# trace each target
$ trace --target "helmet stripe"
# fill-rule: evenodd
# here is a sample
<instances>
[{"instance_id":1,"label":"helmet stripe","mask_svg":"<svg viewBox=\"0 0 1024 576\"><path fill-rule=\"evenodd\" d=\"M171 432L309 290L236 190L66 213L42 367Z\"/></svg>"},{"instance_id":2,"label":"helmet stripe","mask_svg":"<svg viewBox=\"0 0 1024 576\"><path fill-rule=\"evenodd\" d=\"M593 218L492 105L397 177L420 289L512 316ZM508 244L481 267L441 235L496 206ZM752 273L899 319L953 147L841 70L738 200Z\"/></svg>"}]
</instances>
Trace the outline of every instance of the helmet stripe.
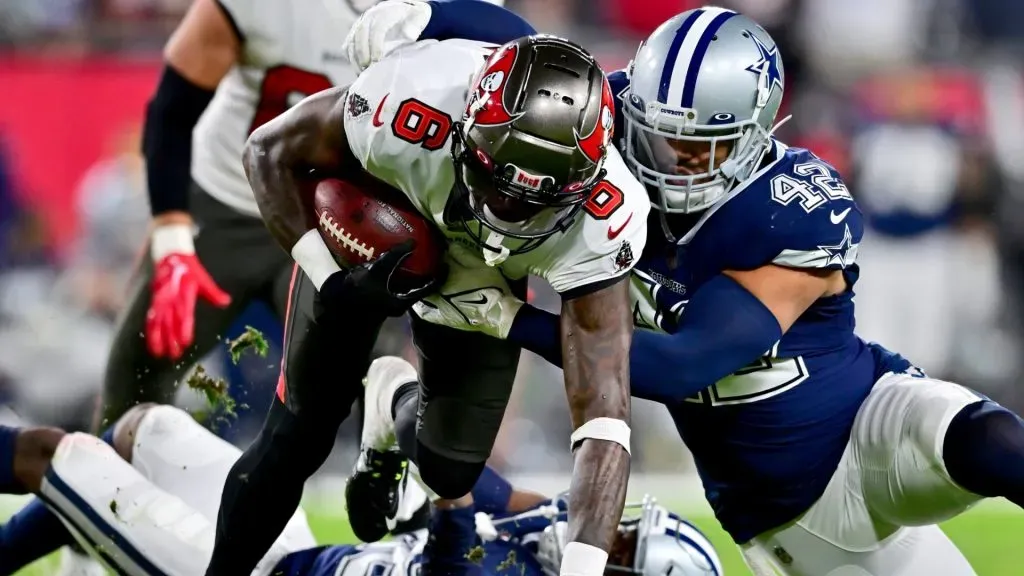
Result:
<instances>
[{"instance_id":1,"label":"helmet stripe","mask_svg":"<svg viewBox=\"0 0 1024 576\"><path fill-rule=\"evenodd\" d=\"M696 534L687 534L683 532L670 529L665 529L665 533L670 536L677 538L701 554L702 557L711 568L715 576L721 576L722 574L717 555L713 556L714 547L713 546L700 531L687 522L683 522L695 530ZM702 537L700 542L693 536L698 535Z\"/></svg>"},{"instance_id":2,"label":"helmet stripe","mask_svg":"<svg viewBox=\"0 0 1024 576\"><path fill-rule=\"evenodd\" d=\"M731 18L737 15L735 11L722 11L710 22L700 35L689 61L682 93L681 108L691 108L694 102L696 83L703 59L713 38L722 25Z\"/></svg>"},{"instance_id":3,"label":"helmet stripe","mask_svg":"<svg viewBox=\"0 0 1024 576\"><path fill-rule=\"evenodd\" d=\"M698 18L704 13L703 8L692 12L684 21L676 33L673 39L662 70L658 95L658 102L665 104L668 102L668 94L676 62L684 39Z\"/></svg>"}]
</instances>

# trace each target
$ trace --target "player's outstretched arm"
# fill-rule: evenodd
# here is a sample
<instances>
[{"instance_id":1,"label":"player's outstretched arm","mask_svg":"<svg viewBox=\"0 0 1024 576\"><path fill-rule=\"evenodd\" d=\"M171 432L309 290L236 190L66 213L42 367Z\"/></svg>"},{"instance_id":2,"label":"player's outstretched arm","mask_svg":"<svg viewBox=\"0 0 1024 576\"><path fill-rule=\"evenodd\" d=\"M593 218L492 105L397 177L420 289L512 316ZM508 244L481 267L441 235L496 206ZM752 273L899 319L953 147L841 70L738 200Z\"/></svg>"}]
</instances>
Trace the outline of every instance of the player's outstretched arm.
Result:
<instances>
[{"instance_id":1,"label":"player's outstretched arm","mask_svg":"<svg viewBox=\"0 0 1024 576\"><path fill-rule=\"evenodd\" d=\"M243 154L243 165L263 219L271 233L284 249L290 251L309 229L312 218L308 195L312 192L304 192L303 184L310 182L310 172L314 170L327 174L338 174L350 166L358 170L359 165L350 152L344 130L343 119L347 88L335 87L318 93L305 99L284 113L255 130L248 139Z\"/></svg>"},{"instance_id":2,"label":"player's outstretched arm","mask_svg":"<svg viewBox=\"0 0 1024 576\"><path fill-rule=\"evenodd\" d=\"M630 354L630 386L632 396L669 404L682 401L742 368L771 348L806 309L818 298L840 292L845 288L839 272L824 270L796 270L770 265L752 271L724 273L706 282L691 297L677 331L671 335L648 330L637 330L633 336ZM508 339L558 365L563 363L555 334L559 321L555 314L527 305L519 307L507 335Z\"/></svg>"},{"instance_id":3,"label":"player's outstretched arm","mask_svg":"<svg viewBox=\"0 0 1024 576\"><path fill-rule=\"evenodd\" d=\"M561 575L595 576L602 574L624 504L630 463L629 442L630 395L629 388L629 353L633 328L629 304L627 275L611 285L585 295L565 300L562 306L561 335L565 383L573 426L574 469L570 492L570 522Z\"/></svg>"}]
</instances>

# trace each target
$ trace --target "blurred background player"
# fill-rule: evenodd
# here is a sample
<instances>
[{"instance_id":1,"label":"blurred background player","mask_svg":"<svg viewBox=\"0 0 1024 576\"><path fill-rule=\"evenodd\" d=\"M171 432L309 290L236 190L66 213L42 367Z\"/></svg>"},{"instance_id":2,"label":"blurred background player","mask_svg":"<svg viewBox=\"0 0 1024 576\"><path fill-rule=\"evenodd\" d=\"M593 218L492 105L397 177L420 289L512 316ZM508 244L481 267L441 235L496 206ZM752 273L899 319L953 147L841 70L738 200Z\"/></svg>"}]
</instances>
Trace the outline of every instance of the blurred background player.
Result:
<instances>
[{"instance_id":1,"label":"blurred background player","mask_svg":"<svg viewBox=\"0 0 1024 576\"><path fill-rule=\"evenodd\" d=\"M213 521L220 491L210 488L224 485L225 477L240 451L201 427L186 413L170 406L143 405L131 410L100 438L51 428L0 428L0 493L31 491L39 496L0 528L0 574L5 576L75 538L118 574L192 576L206 567L213 544ZM564 494L555 499L517 488L488 468L474 486L475 507L432 511L429 529L413 529L386 543L363 545L316 545L302 511L297 512L253 576L365 576L383 571L398 576L420 574L476 574L482 576L556 576L566 543L567 501ZM714 547L699 530L646 495L640 503L630 505L619 525L607 573L630 572L640 576L719 576L724 573ZM405 492L411 510L426 502L417 485Z\"/></svg>"},{"instance_id":2,"label":"blurred background player","mask_svg":"<svg viewBox=\"0 0 1024 576\"><path fill-rule=\"evenodd\" d=\"M980 326L991 325L997 312L997 260L994 248L984 240L989 231L983 215L992 209L990 191L998 187L997 172L980 139L981 120L968 102L977 96L970 76L954 71L922 70L915 73L887 74L869 78L857 87L855 100L859 129L853 137L851 174L859 205L865 213L866 233L857 257L865 262L857 287L858 333L863 337L900 351L935 376L947 379L971 376L970 372L958 368L965 354L957 349L976 350L969 339Z\"/></svg>"}]
</instances>

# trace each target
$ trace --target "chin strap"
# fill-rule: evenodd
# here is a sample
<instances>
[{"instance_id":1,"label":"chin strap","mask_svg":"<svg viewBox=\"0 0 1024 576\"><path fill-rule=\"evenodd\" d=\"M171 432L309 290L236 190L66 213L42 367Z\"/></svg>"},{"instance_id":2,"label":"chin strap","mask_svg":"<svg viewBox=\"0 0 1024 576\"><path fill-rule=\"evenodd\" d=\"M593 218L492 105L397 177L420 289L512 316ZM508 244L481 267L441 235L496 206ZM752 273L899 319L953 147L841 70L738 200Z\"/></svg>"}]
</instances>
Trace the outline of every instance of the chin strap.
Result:
<instances>
[{"instance_id":1,"label":"chin strap","mask_svg":"<svg viewBox=\"0 0 1024 576\"><path fill-rule=\"evenodd\" d=\"M505 237L495 231L491 230L484 242L486 247L483 250L485 264L492 267L502 264L510 255L510 250L501 244Z\"/></svg>"}]
</instances>

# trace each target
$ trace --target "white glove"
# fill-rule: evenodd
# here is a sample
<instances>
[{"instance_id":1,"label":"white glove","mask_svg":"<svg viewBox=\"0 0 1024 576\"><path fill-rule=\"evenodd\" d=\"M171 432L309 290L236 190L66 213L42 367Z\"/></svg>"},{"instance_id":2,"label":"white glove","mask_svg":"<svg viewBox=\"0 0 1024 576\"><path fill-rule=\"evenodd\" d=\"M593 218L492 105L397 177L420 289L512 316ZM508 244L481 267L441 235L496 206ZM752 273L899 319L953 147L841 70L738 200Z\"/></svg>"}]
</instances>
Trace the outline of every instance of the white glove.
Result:
<instances>
[{"instance_id":1,"label":"white glove","mask_svg":"<svg viewBox=\"0 0 1024 576\"><path fill-rule=\"evenodd\" d=\"M452 254L459 251L458 245L451 245L446 256L449 270L445 284L434 294L414 304L412 309L421 318L429 322L465 331L481 332L500 339L506 338L516 315L524 303L514 296L499 269L487 265L474 256Z\"/></svg>"},{"instance_id":2,"label":"white glove","mask_svg":"<svg viewBox=\"0 0 1024 576\"><path fill-rule=\"evenodd\" d=\"M492 521L490 516L483 512L476 512L474 516L476 532L483 542L490 542L498 539L499 534Z\"/></svg>"},{"instance_id":3,"label":"white glove","mask_svg":"<svg viewBox=\"0 0 1024 576\"><path fill-rule=\"evenodd\" d=\"M385 0L375 5L363 13L352 26L343 43L342 49L347 58L360 72L397 49L416 42L430 20L431 8L426 2L410 0Z\"/></svg>"}]
</instances>

